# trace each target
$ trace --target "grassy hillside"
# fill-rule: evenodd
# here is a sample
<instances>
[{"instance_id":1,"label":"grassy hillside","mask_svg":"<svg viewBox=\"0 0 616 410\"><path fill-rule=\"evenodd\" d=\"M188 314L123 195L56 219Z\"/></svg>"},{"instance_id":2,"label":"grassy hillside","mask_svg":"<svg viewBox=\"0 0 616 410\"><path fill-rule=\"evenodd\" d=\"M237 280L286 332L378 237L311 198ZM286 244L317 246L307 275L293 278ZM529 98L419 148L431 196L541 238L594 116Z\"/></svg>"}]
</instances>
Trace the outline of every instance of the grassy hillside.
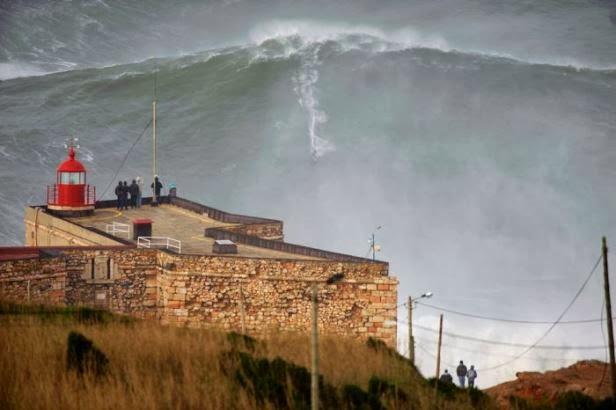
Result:
<instances>
[{"instance_id":1,"label":"grassy hillside","mask_svg":"<svg viewBox=\"0 0 616 410\"><path fill-rule=\"evenodd\" d=\"M309 408L310 386L310 344L307 335L283 333L257 340L217 331L167 327L87 309L54 308L0 304L0 409L60 408L119 409L125 408L180 409L208 408L213 409L260 408ZM323 408L403 408L434 409L434 388L419 375L409 362L379 343L324 336L320 342L320 358L322 379L321 400ZM79 372L67 368L67 341L70 332L76 332L88 338L106 357L107 361L98 375L92 371ZM490 402L480 393L471 394L453 389L439 393L438 407L444 409L492 408Z\"/></svg>"}]
</instances>

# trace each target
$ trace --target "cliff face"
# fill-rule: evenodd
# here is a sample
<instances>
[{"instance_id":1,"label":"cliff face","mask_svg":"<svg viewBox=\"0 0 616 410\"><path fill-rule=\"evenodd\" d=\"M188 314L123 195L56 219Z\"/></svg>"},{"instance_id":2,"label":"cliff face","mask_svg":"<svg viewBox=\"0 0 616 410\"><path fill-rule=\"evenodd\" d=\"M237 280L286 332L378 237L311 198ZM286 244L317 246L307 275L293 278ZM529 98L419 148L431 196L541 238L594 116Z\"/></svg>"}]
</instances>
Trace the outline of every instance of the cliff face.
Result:
<instances>
[{"instance_id":1,"label":"cliff face","mask_svg":"<svg viewBox=\"0 0 616 410\"><path fill-rule=\"evenodd\" d=\"M553 403L562 394L573 391L580 392L597 400L602 400L610 396L611 382L608 364L595 360L585 360L576 363L568 367L553 371L548 371L544 373L536 372L521 372L516 374L517 380L506 382L486 390L488 394L495 398L500 408L506 409L510 408L509 400L512 396L531 401L547 401Z\"/></svg>"}]
</instances>

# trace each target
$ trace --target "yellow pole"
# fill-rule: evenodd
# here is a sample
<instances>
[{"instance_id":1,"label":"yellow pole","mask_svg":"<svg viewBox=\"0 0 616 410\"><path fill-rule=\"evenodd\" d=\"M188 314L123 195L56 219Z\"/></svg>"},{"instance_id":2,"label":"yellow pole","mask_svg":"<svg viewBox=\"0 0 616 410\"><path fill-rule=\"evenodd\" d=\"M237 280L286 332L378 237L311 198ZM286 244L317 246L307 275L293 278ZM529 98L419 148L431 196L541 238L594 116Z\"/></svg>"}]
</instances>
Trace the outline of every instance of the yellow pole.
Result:
<instances>
[{"instance_id":1,"label":"yellow pole","mask_svg":"<svg viewBox=\"0 0 616 410\"><path fill-rule=\"evenodd\" d=\"M154 97L152 104L152 109L153 123L152 121L153 129L153 185L153 202L156 203L159 201L156 195L156 184L155 180L157 173L157 154L156 131L156 97Z\"/></svg>"}]
</instances>

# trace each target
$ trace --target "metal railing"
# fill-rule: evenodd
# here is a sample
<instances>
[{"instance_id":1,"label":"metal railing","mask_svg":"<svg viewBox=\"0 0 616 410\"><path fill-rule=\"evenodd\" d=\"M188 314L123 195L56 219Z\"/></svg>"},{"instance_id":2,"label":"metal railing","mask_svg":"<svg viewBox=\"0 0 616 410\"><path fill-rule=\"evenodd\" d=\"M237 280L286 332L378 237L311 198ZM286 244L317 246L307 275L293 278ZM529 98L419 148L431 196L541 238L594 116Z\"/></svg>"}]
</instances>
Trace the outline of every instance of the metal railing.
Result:
<instances>
[{"instance_id":1,"label":"metal railing","mask_svg":"<svg viewBox=\"0 0 616 410\"><path fill-rule=\"evenodd\" d=\"M47 204L55 205L58 201L58 196L57 187L55 184L50 186L48 184L47 189Z\"/></svg>"},{"instance_id":2,"label":"metal railing","mask_svg":"<svg viewBox=\"0 0 616 410\"><path fill-rule=\"evenodd\" d=\"M86 185L85 192L85 203L88 205L95 205L96 201L96 187L94 186Z\"/></svg>"},{"instance_id":3,"label":"metal railing","mask_svg":"<svg viewBox=\"0 0 616 410\"><path fill-rule=\"evenodd\" d=\"M105 232L109 234L115 235L116 234L126 234L127 239L130 239L130 225L122 223L116 222L111 223L113 224L106 224L105 228Z\"/></svg>"},{"instance_id":4,"label":"metal railing","mask_svg":"<svg viewBox=\"0 0 616 410\"><path fill-rule=\"evenodd\" d=\"M289 253L318 258L350 262L373 262L379 264L384 264L388 265L386 262L358 257L299 245L274 240L264 239L259 237L233 232L220 228L205 228L205 237L209 237L218 240L227 239L237 243Z\"/></svg>"},{"instance_id":5,"label":"metal railing","mask_svg":"<svg viewBox=\"0 0 616 410\"><path fill-rule=\"evenodd\" d=\"M139 236L137 242L137 246L141 248L162 248L175 250L177 253L181 253L181 241L168 237L153 237Z\"/></svg>"}]
</instances>

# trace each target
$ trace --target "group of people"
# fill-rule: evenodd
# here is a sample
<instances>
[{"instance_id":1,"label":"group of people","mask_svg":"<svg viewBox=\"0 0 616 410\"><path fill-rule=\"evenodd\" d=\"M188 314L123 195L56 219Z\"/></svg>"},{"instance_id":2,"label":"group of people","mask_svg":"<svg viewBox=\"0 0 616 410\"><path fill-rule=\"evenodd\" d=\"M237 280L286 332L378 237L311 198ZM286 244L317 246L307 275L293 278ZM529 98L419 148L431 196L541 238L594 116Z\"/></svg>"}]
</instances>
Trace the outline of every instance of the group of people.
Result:
<instances>
[{"instance_id":1,"label":"group of people","mask_svg":"<svg viewBox=\"0 0 616 410\"><path fill-rule=\"evenodd\" d=\"M456 374L458 378L460 387L465 388L467 378L469 388L475 387L475 380L477 377L477 372L472 364L469 369L465 366L462 359L456 369ZM453 383L453 379L447 368L441 376L440 375L439 381L443 383Z\"/></svg>"},{"instance_id":2,"label":"group of people","mask_svg":"<svg viewBox=\"0 0 616 410\"><path fill-rule=\"evenodd\" d=\"M139 208L141 205L142 187L143 183L140 177L135 178L137 179L133 179L131 185L127 185L127 181L119 181L119 182L115 189L115 194L117 198L117 209L120 210L128 209L129 205L132 208Z\"/></svg>"},{"instance_id":3,"label":"group of people","mask_svg":"<svg viewBox=\"0 0 616 410\"><path fill-rule=\"evenodd\" d=\"M117 210L124 210L130 208L140 208L142 203L143 181L141 177L138 177L133 179L131 184L128 185L127 181L119 181L119 182L115 189L115 194L117 198ZM151 185L151 187L154 191L157 198L160 197L163 186L157 175Z\"/></svg>"}]
</instances>

